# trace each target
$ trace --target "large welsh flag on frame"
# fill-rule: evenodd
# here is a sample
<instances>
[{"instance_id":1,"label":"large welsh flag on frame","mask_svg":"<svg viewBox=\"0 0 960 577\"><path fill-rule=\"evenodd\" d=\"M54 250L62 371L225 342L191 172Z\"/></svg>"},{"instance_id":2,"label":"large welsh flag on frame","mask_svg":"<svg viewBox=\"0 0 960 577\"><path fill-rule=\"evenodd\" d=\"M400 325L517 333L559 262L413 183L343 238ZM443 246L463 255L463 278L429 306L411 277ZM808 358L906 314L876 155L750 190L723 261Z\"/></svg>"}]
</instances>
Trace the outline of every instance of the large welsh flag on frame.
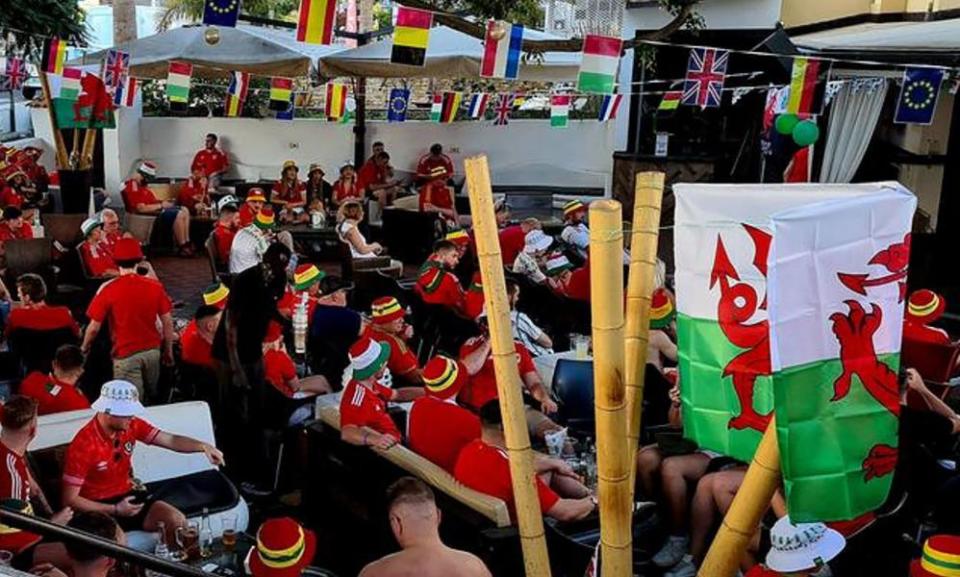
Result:
<instances>
[{"instance_id":1,"label":"large welsh flag on frame","mask_svg":"<svg viewBox=\"0 0 960 577\"><path fill-rule=\"evenodd\" d=\"M680 370L685 434L702 447L749 461L774 411L788 508L795 521L827 521L851 519L880 506L888 494L896 458L899 399L897 377L909 248L909 231L917 199L896 182L860 185L676 185L676 253Z\"/></svg>"}]
</instances>

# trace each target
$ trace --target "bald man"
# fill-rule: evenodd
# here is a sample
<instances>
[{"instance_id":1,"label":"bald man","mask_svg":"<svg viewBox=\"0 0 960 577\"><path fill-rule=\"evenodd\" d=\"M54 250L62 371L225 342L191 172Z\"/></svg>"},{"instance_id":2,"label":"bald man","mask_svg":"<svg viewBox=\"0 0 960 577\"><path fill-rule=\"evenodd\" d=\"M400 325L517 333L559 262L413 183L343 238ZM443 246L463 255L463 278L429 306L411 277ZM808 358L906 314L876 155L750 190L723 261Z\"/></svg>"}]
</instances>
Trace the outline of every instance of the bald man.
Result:
<instances>
[{"instance_id":1,"label":"bald man","mask_svg":"<svg viewBox=\"0 0 960 577\"><path fill-rule=\"evenodd\" d=\"M402 550L367 565L360 573L360 577L448 577L453 574L462 577L491 577L491 573L480 559L472 554L450 548L441 542L438 531L441 515L437 508L432 490L420 480L412 477L402 477L387 489L389 519L393 533Z\"/></svg>"}]
</instances>

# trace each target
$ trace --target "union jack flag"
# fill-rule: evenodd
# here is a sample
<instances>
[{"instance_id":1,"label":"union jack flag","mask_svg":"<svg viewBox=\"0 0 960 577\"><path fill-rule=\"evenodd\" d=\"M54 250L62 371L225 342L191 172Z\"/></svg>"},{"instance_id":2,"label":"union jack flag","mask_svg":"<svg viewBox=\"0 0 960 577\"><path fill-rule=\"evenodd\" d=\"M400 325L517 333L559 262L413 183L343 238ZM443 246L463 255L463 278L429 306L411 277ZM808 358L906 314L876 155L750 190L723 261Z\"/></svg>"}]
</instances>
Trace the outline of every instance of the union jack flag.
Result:
<instances>
[{"instance_id":1,"label":"union jack flag","mask_svg":"<svg viewBox=\"0 0 960 577\"><path fill-rule=\"evenodd\" d=\"M128 53L115 50L109 50L106 58L104 78L105 85L110 89L115 89L122 86L123 82L129 71L129 61L130 57Z\"/></svg>"},{"instance_id":2,"label":"union jack flag","mask_svg":"<svg viewBox=\"0 0 960 577\"><path fill-rule=\"evenodd\" d=\"M7 57L5 62L0 79L0 90L16 90L20 89L28 77L29 74L23 59Z\"/></svg>"},{"instance_id":3,"label":"union jack flag","mask_svg":"<svg viewBox=\"0 0 960 577\"><path fill-rule=\"evenodd\" d=\"M687 73L685 79L681 101L683 105L705 107L719 107L721 103L722 93L729 56L729 51L709 48L692 48L689 56Z\"/></svg>"},{"instance_id":4,"label":"union jack flag","mask_svg":"<svg viewBox=\"0 0 960 577\"><path fill-rule=\"evenodd\" d=\"M503 93L499 95L497 105L495 110L496 114L494 125L498 125L502 126L508 124L509 118L514 102L514 94Z\"/></svg>"}]
</instances>

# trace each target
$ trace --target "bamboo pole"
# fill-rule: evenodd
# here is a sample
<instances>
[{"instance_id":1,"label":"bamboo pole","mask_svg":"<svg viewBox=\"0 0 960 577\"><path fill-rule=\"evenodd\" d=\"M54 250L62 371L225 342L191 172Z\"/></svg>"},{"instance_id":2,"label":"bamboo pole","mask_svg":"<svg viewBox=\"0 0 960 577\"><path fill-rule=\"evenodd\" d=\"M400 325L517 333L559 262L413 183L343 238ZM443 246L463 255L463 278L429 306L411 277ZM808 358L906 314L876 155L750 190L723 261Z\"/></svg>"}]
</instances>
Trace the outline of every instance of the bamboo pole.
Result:
<instances>
[{"instance_id":1,"label":"bamboo pole","mask_svg":"<svg viewBox=\"0 0 960 577\"><path fill-rule=\"evenodd\" d=\"M626 443L630 458L636 454L639 444L644 387L644 379L649 337L649 323L651 296L654 289L654 277L657 261L659 230L664 179L663 172L640 172L636 179L630 250L630 262L626 298L625 353L625 381L628 426ZM636 467L631 467L629 486L633 495Z\"/></svg>"},{"instance_id":2,"label":"bamboo pole","mask_svg":"<svg viewBox=\"0 0 960 577\"><path fill-rule=\"evenodd\" d=\"M731 505L698 573L698 577L729 577L734 575L750 540L758 528L762 517L768 506L778 486L780 477L780 457L776 434L775 417L771 419L747 471L744 480Z\"/></svg>"},{"instance_id":3,"label":"bamboo pole","mask_svg":"<svg viewBox=\"0 0 960 577\"><path fill-rule=\"evenodd\" d=\"M529 438L521 392L522 387L517 367L506 293L503 267L486 155L466 158L464 163L489 326L495 372L511 474L516 513L524 560L526 577L549 577L551 573L544 532L543 521L534 481L533 455Z\"/></svg>"},{"instance_id":4,"label":"bamboo pole","mask_svg":"<svg viewBox=\"0 0 960 577\"><path fill-rule=\"evenodd\" d=\"M53 135L56 161L58 169L66 169L69 165L69 161L63 137L58 127L55 111L53 107L53 101L47 73L39 66L39 77Z\"/></svg>"},{"instance_id":5,"label":"bamboo pole","mask_svg":"<svg viewBox=\"0 0 960 577\"><path fill-rule=\"evenodd\" d=\"M629 484L634 463L623 440L627 422L624 382L624 315L623 292L623 229L621 204L613 199L591 202L589 210L591 305L594 361L595 405L597 444L598 486L601 538L600 554L604 577L630 577L632 573L632 499Z\"/></svg>"},{"instance_id":6,"label":"bamboo pole","mask_svg":"<svg viewBox=\"0 0 960 577\"><path fill-rule=\"evenodd\" d=\"M80 170L88 170L92 167L97 137L97 129L88 127L85 131L84 141L79 163ZM105 75L106 61L101 61L101 67L99 77L102 81ZM91 116L88 122L88 126L94 122L93 111L91 111Z\"/></svg>"}]
</instances>

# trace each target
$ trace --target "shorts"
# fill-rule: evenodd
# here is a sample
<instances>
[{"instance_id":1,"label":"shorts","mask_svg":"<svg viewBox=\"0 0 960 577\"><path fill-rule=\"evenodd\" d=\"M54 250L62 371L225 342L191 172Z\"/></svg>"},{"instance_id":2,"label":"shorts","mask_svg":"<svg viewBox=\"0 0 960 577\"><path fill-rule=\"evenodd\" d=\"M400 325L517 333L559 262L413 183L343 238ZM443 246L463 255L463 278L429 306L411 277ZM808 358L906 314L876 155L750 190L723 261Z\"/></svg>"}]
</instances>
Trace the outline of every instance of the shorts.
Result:
<instances>
[{"instance_id":1,"label":"shorts","mask_svg":"<svg viewBox=\"0 0 960 577\"><path fill-rule=\"evenodd\" d=\"M158 500L148 494L147 497L143 502L143 506L136 515L129 517L125 517L117 515L111 515L125 532L134 531L143 531L145 521L150 509ZM133 491L132 490L117 496L104 499L100 502L107 504L116 504L131 496L143 496L143 492Z\"/></svg>"},{"instance_id":2,"label":"shorts","mask_svg":"<svg viewBox=\"0 0 960 577\"><path fill-rule=\"evenodd\" d=\"M157 393L157 387L160 376L160 349L149 349L134 353L126 357L113 359L113 378L127 380L136 386L140 394L141 399L150 402L155 400Z\"/></svg>"},{"instance_id":3,"label":"shorts","mask_svg":"<svg viewBox=\"0 0 960 577\"><path fill-rule=\"evenodd\" d=\"M11 567L23 572L29 572L34 565L34 552L41 539L39 535L37 537L37 542L15 554L11 561Z\"/></svg>"},{"instance_id":4,"label":"shorts","mask_svg":"<svg viewBox=\"0 0 960 577\"><path fill-rule=\"evenodd\" d=\"M174 223L180 211L179 207L163 208L158 216L157 222L159 226L159 231L161 235L161 240L165 242L166 241L173 238L173 229Z\"/></svg>"}]
</instances>

